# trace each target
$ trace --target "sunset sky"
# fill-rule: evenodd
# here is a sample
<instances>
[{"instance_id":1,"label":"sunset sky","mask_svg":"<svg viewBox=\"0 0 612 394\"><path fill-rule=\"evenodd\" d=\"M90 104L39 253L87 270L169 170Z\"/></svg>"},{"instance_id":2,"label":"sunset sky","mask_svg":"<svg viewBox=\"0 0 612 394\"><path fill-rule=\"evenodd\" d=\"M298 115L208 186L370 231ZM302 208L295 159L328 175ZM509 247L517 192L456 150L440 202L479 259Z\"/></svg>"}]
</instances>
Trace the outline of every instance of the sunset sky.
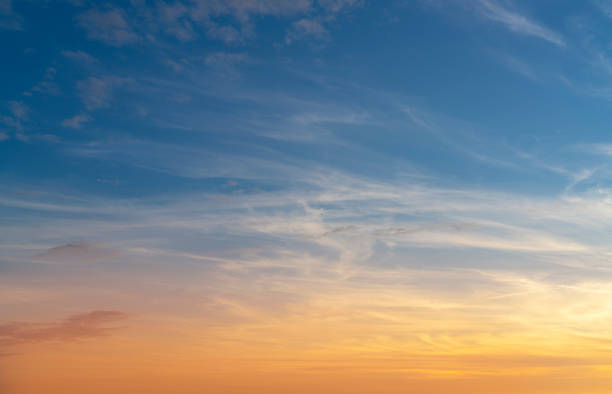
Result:
<instances>
[{"instance_id":1,"label":"sunset sky","mask_svg":"<svg viewBox=\"0 0 612 394\"><path fill-rule=\"evenodd\" d=\"M612 0L517 0L0 0L0 394L285 394L290 393L489 394L609 394L612 390Z\"/></svg>"}]
</instances>

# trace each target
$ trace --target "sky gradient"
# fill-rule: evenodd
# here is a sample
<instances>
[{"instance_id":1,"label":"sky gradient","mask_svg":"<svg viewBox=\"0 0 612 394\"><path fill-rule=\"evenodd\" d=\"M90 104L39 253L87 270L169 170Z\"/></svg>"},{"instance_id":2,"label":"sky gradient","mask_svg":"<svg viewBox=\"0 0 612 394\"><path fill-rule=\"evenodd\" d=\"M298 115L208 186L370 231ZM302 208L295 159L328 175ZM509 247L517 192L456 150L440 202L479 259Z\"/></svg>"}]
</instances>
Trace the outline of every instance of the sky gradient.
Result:
<instances>
[{"instance_id":1,"label":"sky gradient","mask_svg":"<svg viewBox=\"0 0 612 394\"><path fill-rule=\"evenodd\" d=\"M142 0L101 2L86 0L0 0L0 45L2 49L0 103L0 390L3 394L118 393L240 394L329 393L603 394L612 392L612 134L612 1L425 0Z\"/></svg>"}]
</instances>

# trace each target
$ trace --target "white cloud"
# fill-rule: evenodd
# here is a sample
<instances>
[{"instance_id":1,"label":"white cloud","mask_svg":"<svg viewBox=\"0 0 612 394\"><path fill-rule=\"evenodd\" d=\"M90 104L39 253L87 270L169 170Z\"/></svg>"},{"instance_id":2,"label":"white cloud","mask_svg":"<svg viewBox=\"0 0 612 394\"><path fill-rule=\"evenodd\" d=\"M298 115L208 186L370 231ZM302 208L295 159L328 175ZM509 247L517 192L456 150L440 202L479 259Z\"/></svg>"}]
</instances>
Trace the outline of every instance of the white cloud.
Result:
<instances>
[{"instance_id":1,"label":"white cloud","mask_svg":"<svg viewBox=\"0 0 612 394\"><path fill-rule=\"evenodd\" d=\"M596 144L589 144L577 145L576 149L590 154L603 155L612 156L612 144L608 143L598 143Z\"/></svg>"},{"instance_id":2,"label":"white cloud","mask_svg":"<svg viewBox=\"0 0 612 394\"><path fill-rule=\"evenodd\" d=\"M530 19L526 16L503 6L495 0L476 0L478 10L482 16L493 21L500 23L510 30L517 33L539 38L561 47L565 47L565 43L561 35L545 27Z\"/></svg>"},{"instance_id":3,"label":"white cloud","mask_svg":"<svg viewBox=\"0 0 612 394\"><path fill-rule=\"evenodd\" d=\"M571 327L574 334L582 318L599 327L608 327L610 314L605 299L612 289L608 278L610 249L608 237L612 215L610 194L599 196L583 194L566 197L536 197L474 189L439 188L409 181L405 183L377 181L327 169L297 166L277 169L284 179L299 179L306 186L231 195L214 192L130 199L62 195L0 199L2 205L37 210L35 228L31 221L1 223L3 250L17 254L15 261L40 261L58 266L89 263L87 269L111 260L129 267L135 263L147 268L133 274L141 275L159 267L199 267L206 272L206 283L202 277L193 278L199 295L227 301L243 316L257 308L244 299L257 297L256 288L292 295L283 299L308 299L299 312L301 322L314 304L330 307L311 311L324 318L349 309L348 315L371 313L386 331L390 326L423 331L408 324L388 324L402 314L421 314L412 324L420 324L424 312L439 319L439 310L458 312L457 318L474 330L474 314L480 309L487 320L481 327L488 333L507 312L517 307L533 326ZM265 178L264 171L248 162L254 180ZM28 237L37 241L35 256L31 246L20 251L18 246L28 242ZM196 150L179 152L184 157L194 160ZM185 167L196 167L203 162L185 160ZM67 239L85 239L97 242L67 243ZM453 328L445 326L445 334L451 335ZM70 216L44 213L71 212ZM237 180L233 186L240 187L243 180ZM149 156L148 148L138 149Z\"/></svg>"}]
</instances>

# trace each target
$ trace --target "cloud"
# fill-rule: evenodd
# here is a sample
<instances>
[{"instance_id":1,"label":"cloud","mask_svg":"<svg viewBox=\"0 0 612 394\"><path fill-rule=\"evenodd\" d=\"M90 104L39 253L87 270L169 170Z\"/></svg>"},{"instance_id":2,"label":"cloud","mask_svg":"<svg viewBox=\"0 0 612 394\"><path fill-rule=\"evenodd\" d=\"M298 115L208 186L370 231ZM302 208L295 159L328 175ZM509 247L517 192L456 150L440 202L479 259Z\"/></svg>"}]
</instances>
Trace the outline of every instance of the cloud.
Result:
<instances>
[{"instance_id":1,"label":"cloud","mask_svg":"<svg viewBox=\"0 0 612 394\"><path fill-rule=\"evenodd\" d=\"M305 17L293 22L285 37L285 43L289 44L296 40L304 38L310 38L322 41L330 40L330 33L327 26L336 20L337 14L353 8L362 4L361 0L319 0L318 4L322 11L318 15Z\"/></svg>"},{"instance_id":2,"label":"cloud","mask_svg":"<svg viewBox=\"0 0 612 394\"><path fill-rule=\"evenodd\" d=\"M196 20L210 17L218 15L230 15L242 21L247 21L252 15L263 15L286 16L306 12L312 8L312 0L297 0L293 1L277 0L252 0L248 1L238 0L228 0L221 2L210 0L199 0L192 11L192 15Z\"/></svg>"},{"instance_id":3,"label":"cloud","mask_svg":"<svg viewBox=\"0 0 612 394\"><path fill-rule=\"evenodd\" d=\"M16 119L25 120L29 119L28 118L29 109L23 102L17 101L10 101L9 104L10 110L13 115Z\"/></svg>"},{"instance_id":4,"label":"cloud","mask_svg":"<svg viewBox=\"0 0 612 394\"><path fill-rule=\"evenodd\" d=\"M101 41L112 46L119 47L131 45L146 37L149 42L156 42L159 32L185 42L198 38L202 27L209 38L220 40L230 45L238 44L255 35L255 16L270 16L287 19L300 18L291 28L286 40L290 41L307 36L319 39L327 39L328 33L325 25L334 20L336 15L358 5L362 4L362 0L321 0L316 3L311 0L286 1L282 0L228 0L224 1L210 0L197 0L195 1L176 1L172 2L158 1L151 4L144 1L131 1L132 7L124 9L112 6L92 8L76 17L77 25L84 29L90 39Z\"/></svg>"},{"instance_id":5,"label":"cloud","mask_svg":"<svg viewBox=\"0 0 612 394\"><path fill-rule=\"evenodd\" d=\"M5 346L52 341L74 341L78 340L105 336L118 328L109 326L109 324L128 318L128 315L122 312L107 310L97 310L88 313L73 315L61 321L46 323L13 322L0 325L0 344Z\"/></svg>"},{"instance_id":6,"label":"cloud","mask_svg":"<svg viewBox=\"0 0 612 394\"><path fill-rule=\"evenodd\" d=\"M56 69L52 67L50 67L45 70L42 81L41 81L33 87L31 88L30 92L25 93L35 92L43 94L53 95L57 95L61 94L61 90L55 81Z\"/></svg>"},{"instance_id":7,"label":"cloud","mask_svg":"<svg viewBox=\"0 0 612 394\"><path fill-rule=\"evenodd\" d=\"M160 24L163 28L166 34L173 36L182 41L186 41L193 40L197 36L189 17L189 8L184 4L177 2L171 4L163 2L158 2L156 5L156 9Z\"/></svg>"},{"instance_id":8,"label":"cloud","mask_svg":"<svg viewBox=\"0 0 612 394\"><path fill-rule=\"evenodd\" d=\"M363 4L363 0L318 0L319 6L328 12L335 13Z\"/></svg>"},{"instance_id":9,"label":"cloud","mask_svg":"<svg viewBox=\"0 0 612 394\"><path fill-rule=\"evenodd\" d=\"M85 30L89 39L101 41L110 46L119 47L130 45L139 41L139 37L132 29L127 21L125 12L121 9L116 7L111 7L104 10L96 9L91 9L77 16L77 24Z\"/></svg>"},{"instance_id":10,"label":"cloud","mask_svg":"<svg viewBox=\"0 0 612 394\"><path fill-rule=\"evenodd\" d=\"M307 125L326 124L332 123L352 125L367 124L369 115L364 112L338 112L340 111L319 112L313 111L315 112L307 112L296 115L292 117L292 120L299 124Z\"/></svg>"},{"instance_id":11,"label":"cloud","mask_svg":"<svg viewBox=\"0 0 612 394\"><path fill-rule=\"evenodd\" d=\"M521 75L532 80L537 80L537 77L531 66L522 60L510 55L506 54L498 54L496 56L499 61L511 71Z\"/></svg>"},{"instance_id":12,"label":"cloud","mask_svg":"<svg viewBox=\"0 0 612 394\"><path fill-rule=\"evenodd\" d=\"M116 255L115 251L98 244L84 241L80 241L58 246L52 248L43 253L39 254L34 257L37 260L48 262L69 263L90 263L110 258Z\"/></svg>"},{"instance_id":13,"label":"cloud","mask_svg":"<svg viewBox=\"0 0 612 394\"><path fill-rule=\"evenodd\" d=\"M112 83L111 83L105 79L94 77L90 77L86 80L78 82L77 89L81 98L87 109L91 110L99 108L107 107L112 97Z\"/></svg>"},{"instance_id":14,"label":"cloud","mask_svg":"<svg viewBox=\"0 0 612 394\"><path fill-rule=\"evenodd\" d=\"M565 47L565 43L561 35L545 27L530 19L526 16L503 6L496 0L476 0L477 9L484 18L500 23L510 30L517 33L525 35L539 38L554 44L560 47Z\"/></svg>"},{"instance_id":15,"label":"cloud","mask_svg":"<svg viewBox=\"0 0 612 394\"><path fill-rule=\"evenodd\" d=\"M612 19L612 3L608 0L595 0L594 2L607 17Z\"/></svg>"},{"instance_id":16,"label":"cloud","mask_svg":"<svg viewBox=\"0 0 612 394\"><path fill-rule=\"evenodd\" d=\"M0 0L0 29L11 30L23 30L23 20L21 16L16 13L13 9L11 0Z\"/></svg>"},{"instance_id":17,"label":"cloud","mask_svg":"<svg viewBox=\"0 0 612 394\"><path fill-rule=\"evenodd\" d=\"M231 44L239 42L243 40L243 33L234 27L226 25L219 25L213 22L208 22L207 25L208 29L207 34L210 38L217 39L223 41L227 44Z\"/></svg>"},{"instance_id":18,"label":"cloud","mask_svg":"<svg viewBox=\"0 0 612 394\"><path fill-rule=\"evenodd\" d=\"M345 226L340 226L332 228L332 229L327 231L320 236L326 236L330 236L330 235L342 233L350 231L356 229L356 225L343 225Z\"/></svg>"},{"instance_id":19,"label":"cloud","mask_svg":"<svg viewBox=\"0 0 612 394\"><path fill-rule=\"evenodd\" d=\"M80 129L84 123L88 122L92 119L89 115L85 114L79 114L81 115L76 115L71 118L65 119L61 122L61 126L69 128Z\"/></svg>"},{"instance_id":20,"label":"cloud","mask_svg":"<svg viewBox=\"0 0 612 394\"><path fill-rule=\"evenodd\" d=\"M29 119L30 108L21 101L8 101L8 107L11 115L0 118L1 122L11 128L19 132L23 131L24 128L23 123Z\"/></svg>"},{"instance_id":21,"label":"cloud","mask_svg":"<svg viewBox=\"0 0 612 394\"><path fill-rule=\"evenodd\" d=\"M136 16L131 19L131 23L147 31L151 34L155 34L159 31L183 41L193 40L198 37L198 26L203 26L209 38L221 40L227 44L237 44L253 36L254 26L252 20L254 16L266 16L287 17L307 12L312 9L312 0L304 0L287 1L281 0L228 0L224 1L210 0L198 0L194 1L156 2L154 6L149 6L144 1L132 2L137 11ZM125 29L128 23L125 14L121 13L123 23L119 22L115 24ZM114 19L120 19L116 15Z\"/></svg>"},{"instance_id":22,"label":"cloud","mask_svg":"<svg viewBox=\"0 0 612 394\"><path fill-rule=\"evenodd\" d=\"M612 144L600 143L602 144L596 144L582 145L578 147L579 149L592 154L598 154L612 156Z\"/></svg>"},{"instance_id":23,"label":"cloud","mask_svg":"<svg viewBox=\"0 0 612 394\"><path fill-rule=\"evenodd\" d=\"M206 56L205 61L206 64L212 66L226 67L240 63L244 63L249 61L248 55L241 53L215 52L217 53L212 53Z\"/></svg>"},{"instance_id":24,"label":"cloud","mask_svg":"<svg viewBox=\"0 0 612 394\"><path fill-rule=\"evenodd\" d=\"M248 331L274 330L293 321L319 327L327 321L345 321L350 331L339 330L344 337L361 344L376 340L369 334L410 335L429 347L444 347L445 338L435 335L437 329L458 342L468 326L473 335L468 348L482 350L497 340L491 335L477 335L504 330L514 333L544 332L552 326L581 331L576 325L586 316L600 328L609 323L609 311L601 294L609 294L610 285L589 286L581 284L586 270L555 269L552 265L575 264L591 265L588 275L596 275L598 259L605 270L609 248L606 236L612 214L606 197L576 199L532 197L483 190L438 188L411 182L384 182L319 168L295 166L282 174L281 179L299 179L305 188L282 188L233 196L201 192L172 198L131 200L87 198L87 211L73 211L75 218L59 227L56 213L34 223L39 234L104 234L121 242L126 248L124 264L146 262L146 268L125 274L158 278L157 262L168 275L197 266L206 272L205 276L185 275L187 282L174 283L171 276L163 284L181 290L176 306L190 305L210 313L197 315L212 320L206 324L238 327L242 338L256 339ZM55 260L81 253L82 245L67 244L47 251ZM510 318L534 324L529 330L503 324L510 310L521 310ZM2 231L18 239L33 227L18 228L22 231ZM264 177L261 167L252 169L251 183ZM64 195L60 202L69 210L76 207ZM340 337L325 333L322 338L332 343ZM271 329L267 317L275 314L277 324ZM183 150L180 155L192 159L195 155ZM198 168L198 162L188 161L185 166ZM288 336L266 333L285 341ZM178 297L171 289L168 302ZM563 278L554 277L561 272L570 272ZM161 291L156 298L167 300ZM141 149L147 156L152 149ZM54 202L44 195L46 204ZM439 329L441 315L445 324ZM438 322L428 327L426 321ZM237 334L228 330L228 337Z\"/></svg>"},{"instance_id":25,"label":"cloud","mask_svg":"<svg viewBox=\"0 0 612 394\"><path fill-rule=\"evenodd\" d=\"M180 72L184 70L184 65L178 62L171 59L165 59L164 58L163 63L169 67L175 72Z\"/></svg>"},{"instance_id":26,"label":"cloud","mask_svg":"<svg viewBox=\"0 0 612 394\"><path fill-rule=\"evenodd\" d=\"M285 42L289 44L294 41L306 37L311 37L320 40L325 40L329 38L329 32L322 24L321 20L304 18L297 21L292 24L291 28L286 35Z\"/></svg>"},{"instance_id":27,"label":"cloud","mask_svg":"<svg viewBox=\"0 0 612 394\"><path fill-rule=\"evenodd\" d=\"M85 63L91 64L96 62L96 59L94 57L87 53L82 51L73 51L65 50L61 52L62 56L66 57L66 58L76 62Z\"/></svg>"},{"instance_id":28,"label":"cloud","mask_svg":"<svg viewBox=\"0 0 612 394\"><path fill-rule=\"evenodd\" d=\"M77 89L80 97L83 103L88 110L91 110L108 107L109 106L113 96L113 90L117 87L127 82L127 79L115 77L89 77L88 79L77 82Z\"/></svg>"}]
</instances>

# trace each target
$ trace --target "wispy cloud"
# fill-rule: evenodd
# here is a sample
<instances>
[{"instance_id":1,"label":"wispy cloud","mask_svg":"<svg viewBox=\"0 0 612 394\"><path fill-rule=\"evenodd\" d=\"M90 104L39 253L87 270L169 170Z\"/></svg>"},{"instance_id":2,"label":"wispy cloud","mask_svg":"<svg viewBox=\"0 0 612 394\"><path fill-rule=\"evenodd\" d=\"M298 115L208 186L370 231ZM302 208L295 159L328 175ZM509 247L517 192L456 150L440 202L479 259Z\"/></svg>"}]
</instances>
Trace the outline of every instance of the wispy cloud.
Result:
<instances>
[{"instance_id":1,"label":"wispy cloud","mask_svg":"<svg viewBox=\"0 0 612 394\"><path fill-rule=\"evenodd\" d=\"M65 127L76 129L80 129L83 125L83 124L88 122L92 119L89 115L85 114L78 114L80 115L76 115L71 118L64 119L61 123L62 126Z\"/></svg>"},{"instance_id":2,"label":"wispy cloud","mask_svg":"<svg viewBox=\"0 0 612 394\"><path fill-rule=\"evenodd\" d=\"M526 62L514 56L507 54L497 54L496 57L508 70L514 72L534 81L538 79L537 75L531 66Z\"/></svg>"},{"instance_id":3,"label":"wispy cloud","mask_svg":"<svg viewBox=\"0 0 612 394\"><path fill-rule=\"evenodd\" d=\"M413 40L405 56L381 52L394 42L373 49L384 72L357 65L346 75L342 63L363 60L374 43L359 42L359 57L351 48L320 50L313 56L282 44L304 39L309 44L330 41L342 15L365 2L354 0L285 1L271 0L133 1L116 8L101 4L78 9L77 30L96 42L76 42L56 59L57 82L77 74L76 93L66 83L63 97L34 96L4 104L6 138L20 128L36 131L56 128L61 135L60 144L6 142L9 176L0 185L0 267L0 305L16 322L0 324L0 344L25 351L20 365L41 369L38 360L87 359L102 367L128 352L127 365L153 354L175 359L180 378L215 362L210 377L242 360L237 370L308 371L341 369L340 360L365 376L442 377L491 376L499 372L486 363L500 363L503 376L540 373L557 373L559 365L596 370L601 360L585 360L602 349L578 338L607 330L612 317L608 303L612 290L611 254L612 192L595 182L607 168L566 160L562 135L551 145L532 147L529 130L543 122L537 115L498 125L495 119L515 119L487 99L488 83L502 67L535 80L542 65L513 46L494 53L499 64L459 62L449 75L438 62L449 46ZM563 47L565 39L519 12L510 0L473 0L467 7L497 27ZM112 310L114 304L143 316L139 326L101 344L91 342L84 357L80 346L52 344L112 334L128 315ZM364 24L383 11L370 4L355 20ZM460 41L462 32L432 24L431 30ZM352 30L358 38L380 27L379 20ZM459 42L451 48L482 53L469 31L468 47ZM586 358L564 359L567 346L581 348ZM612 146L590 146L592 153L612 156ZM419 8L404 4L407 21L418 17ZM533 354L525 361L507 353L521 348ZM67 316L66 310L90 312L47 321L39 316ZM238 81L220 75L234 69L241 73ZM496 92L517 87L497 80ZM512 110L530 115L529 101ZM204 34L224 42L197 42ZM529 91L512 91L507 103ZM38 84L34 92L49 92L48 85ZM36 152L37 158L22 158L21 152ZM519 156L517 144L533 155ZM54 70L42 82L56 81ZM27 61L47 54L41 49ZM296 76L303 67L309 76ZM553 51L561 57L572 51ZM36 377L20 370L25 379Z\"/></svg>"},{"instance_id":4,"label":"wispy cloud","mask_svg":"<svg viewBox=\"0 0 612 394\"><path fill-rule=\"evenodd\" d=\"M79 81L77 84L77 89L80 97L83 103L88 110L91 110L108 107L109 106L113 96L113 92L116 88L125 84L128 80L124 78L114 77L90 77L85 80Z\"/></svg>"},{"instance_id":5,"label":"wispy cloud","mask_svg":"<svg viewBox=\"0 0 612 394\"><path fill-rule=\"evenodd\" d=\"M24 123L29 120L30 108L25 104L21 101L8 101L8 108L10 112L10 115L1 116L0 121L7 126L18 132L22 132L24 129Z\"/></svg>"},{"instance_id":6,"label":"wispy cloud","mask_svg":"<svg viewBox=\"0 0 612 394\"><path fill-rule=\"evenodd\" d=\"M74 242L54 247L38 255L34 256L35 260L50 262L65 263L88 263L110 258L116 255L115 251L99 244L83 241L78 242Z\"/></svg>"},{"instance_id":7,"label":"wispy cloud","mask_svg":"<svg viewBox=\"0 0 612 394\"><path fill-rule=\"evenodd\" d=\"M256 36L256 27L255 16L268 16L290 20L295 19L286 36L288 42L305 37L310 37L321 40L330 38L327 27L338 15L362 4L362 0L326 0L315 2L311 0L285 1L270 1L266 0L240 1L233 0L224 2L205 0L196 2L179 1L170 3L166 2L157 2L153 5L142 2L132 2L132 8L123 9L109 6L92 8L77 17L77 24L86 31L90 39L101 41L111 46L120 47L146 41L155 42L154 37L159 37L159 32L182 41L191 41L197 39L203 29L207 37L223 41L230 45L242 43Z\"/></svg>"},{"instance_id":8,"label":"wispy cloud","mask_svg":"<svg viewBox=\"0 0 612 394\"><path fill-rule=\"evenodd\" d=\"M358 6L363 4L364 0L318 0L318 4L324 9L329 12L335 13Z\"/></svg>"},{"instance_id":9,"label":"wispy cloud","mask_svg":"<svg viewBox=\"0 0 612 394\"><path fill-rule=\"evenodd\" d=\"M158 2L156 5L156 12L159 18L160 25L166 33L182 41L187 41L192 40L198 36L193 26L193 21L189 18L190 8L184 4L177 2L171 4L164 2Z\"/></svg>"},{"instance_id":10,"label":"wispy cloud","mask_svg":"<svg viewBox=\"0 0 612 394\"><path fill-rule=\"evenodd\" d=\"M594 4L598 7L600 8L600 9L607 17L612 19L612 3L608 0L594 0Z\"/></svg>"},{"instance_id":11,"label":"wispy cloud","mask_svg":"<svg viewBox=\"0 0 612 394\"><path fill-rule=\"evenodd\" d=\"M293 23L291 28L287 34L285 40L286 43L289 44L298 39L306 37L311 37L320 40L324 40L328 39L329 35L329 31L325 28L320 20L314 19L309 19L305 18L297 21Z\"/></svg>"},{"instance_id":12,"label":"wispy cloud","mask_svg":"<svg viewBox=\"0 0 612 394\"><path fill-rule=\"evenodd\" d=\"M23 30L23 18L18 14L14 11L13 7L12 0L0 0L0 29L11 30Z\"/></svg>"},{"instance_id":13,"label":"wispy cloud","mask_svg":"<svg viewBox=\"0 0 612 394\"><path fill-rule=\"evenodd\" d=\"M220 25L216 23L212 22L207 22L207 35L209 38L216 39L222 41L227 44L233 44L242 42L244 38L244 34L239 30L232 26L224 25Z\"/></svg>"},{"instance_id":14,"label":"wispy cloud","mask_svg":"<svg viewBox=\"0 0 612 394\"><path fill-rule=\"evenodd\" d=\"M77 24L86 31L88 37L93 40L101 41L111 46L120 47L133 44L139 41L139 37L132 29L128 22L127 17L124 11L117 7L111 7L104 9L91 9L77 16Z\"/></svg>"},{"instance_id":15,"label":"wispy cloud","mask_svg":"<svg viewBox=\"0 0 612 394\"><path fill-rule=\"evenodd\" d=\"M501 4L496 0L476 0L477 8L480 13L484 18L500 23L510 30L519 34L536 37L554 44L560 47L566 47L564 39L561 35L531 19L525 15L519 12Z\"/></svg>"},{"instance_id":16,"label":"wispy cloud","mask_svg":"<svg viewBox=\"0 0 612 394\"><path fill-rule=\"evenodd\" d=\"M95 63L97 61L96 60L93 56L86 52L82 51L75 51L65 50L61 52L62 56L66 57L68 59L78 62L89 64Z\"/></svg>"},{"instance_id":17,"label":"wispy cloud","mask_svg":"<svg viewBox=\"0 0 612 394\"><path fill-rule=\"evenodd\" d=\"M249 58L247 54L243 53L219 52L208 54L205 58L205 63L208 65L223 67L234 65L240 63L248 62Z\"/></svg>"},{"instance_id":18,"label":"wispy cloud","mask_svg":"<svg viewBox=\"0 0 612 394\"><path fill-rule=\"evenodd\" d=\"M554 326L556 343L573 343L577 336L608 326L610 315L604 295L612 294L608 261L610 249L606 234L612 215L607 196L579 192L566 196L530 196L473 188L442 188L411 179L401 182L387 182L320 167L294 165L276 169L279 179L299 179L301 184L237 194L221 191L174 194L169 197L128 199L81 196L83 210L75 210L74 197L23 197L19 207L36 211L36 241L48 244L52 238L75 239L100 239L102 243L63 243L40 254L50 261L99 261L99 249L108 242L121 249L121 272L110 281L99 278L113 273L105 266L94 272L96 264L83 264L90 281L86 292L107 299L138 297L138 305L154 291L155 307L164 302L164 314L176 313L184 324L172 328L198 333L198 341L223 344L240 342L241 349L270 349L262 343L262 332L276 346L304 351L304 341L348 357L366 348L370 354L425 352L438 355L465 349L481 353L491 349L504 349L503 343L533 344L533 336L546 336ZM85 323L92 319L79 317L34 327L23 323L2 326L6 343L94 337L114 325L110 323ZM10 222L2 224L3 242L19 244L24 233L34 232L32 224ZM75 332L73 320L99 329ZM263 171L253 167L250 181L263 179ZM235 178L228 186L238 188L248 180ZM37 201L56 202L52 207L30 204ZM31 258L31 247L21 252ZM193 315L184 316L185 305ZM124 287L114 283L125 279ZM407 346L398 350L398 341ZM131 271L135 264L143 269Z\"/></svg>"},{"instance_id":19,"label":"wispy cloud","mask_svg":"<svg viewBox=\"0 0 612 394\"><path fill-rule=\"evenodd\" d=\"M28 106L23 103L24 102L18 101L10 101L9 103L9 107L12 114L16 119L24 120L28 120L28 115L30 111Z\"/></svg>"},{"instance_id":20,"label":"wispy cloud","mask_svg":"<svg viewBox=\"0 0 612 394\"><path fill-rule=\"evenodd\" d=\"M123 312L103 310L97 310L87 313L74 315L58 322L44 323L14 322L0 325L0 342L5 346L50 341L72 341L103 336L107 335L118 328L108 325L127 318L129 316Z\"/></svg>"},{"instance_id":21,"label":"wispy cloud","mask_svg":"<svg viewBox=\"0 0 612 394\"><path fill-rule=\"evenodd\" d=\"M34 92L42 94L55 95L60 95L62 91L57 83L56 83L55 79L57 71L54 67L48 67L45 72L41 81L30 89L30 91L24 92L24 95L29 96Z\"/></svg>"},{"instance_id":22,"label":"wispy cloud","mask_svg":"<svg viewBox=\"0 0 612 394\"><path fill-rule=\"evenodd\" d=\"M255 15L277 15L275 16L290 15L305 12L311 9L312 5L312 0L300 0L289 2L278 0L257 0L251 1L231 0L220 3L215 1L206 0L200 1L192 11L194 18L200 18L210 17L216 15L231 15L240 20L246 20Z\"/></svg>"},{"instance_id":23,"label":"wispy cloud","mask_svg":"<svg viewBox=\"0 0 612 394\"><path fill-rule=\"evenodd\" d=\"M336 20L338 15L354 9L363 4L362 0L320 0L317 5L322 9L321 13L314 15L309 15L293 22L291 26L288 30L285 37L285 43L290 44L297 40L307 38L313 39L324 42L330 40L331 34L328 27Z\"/></svg>"}]
</instances>

